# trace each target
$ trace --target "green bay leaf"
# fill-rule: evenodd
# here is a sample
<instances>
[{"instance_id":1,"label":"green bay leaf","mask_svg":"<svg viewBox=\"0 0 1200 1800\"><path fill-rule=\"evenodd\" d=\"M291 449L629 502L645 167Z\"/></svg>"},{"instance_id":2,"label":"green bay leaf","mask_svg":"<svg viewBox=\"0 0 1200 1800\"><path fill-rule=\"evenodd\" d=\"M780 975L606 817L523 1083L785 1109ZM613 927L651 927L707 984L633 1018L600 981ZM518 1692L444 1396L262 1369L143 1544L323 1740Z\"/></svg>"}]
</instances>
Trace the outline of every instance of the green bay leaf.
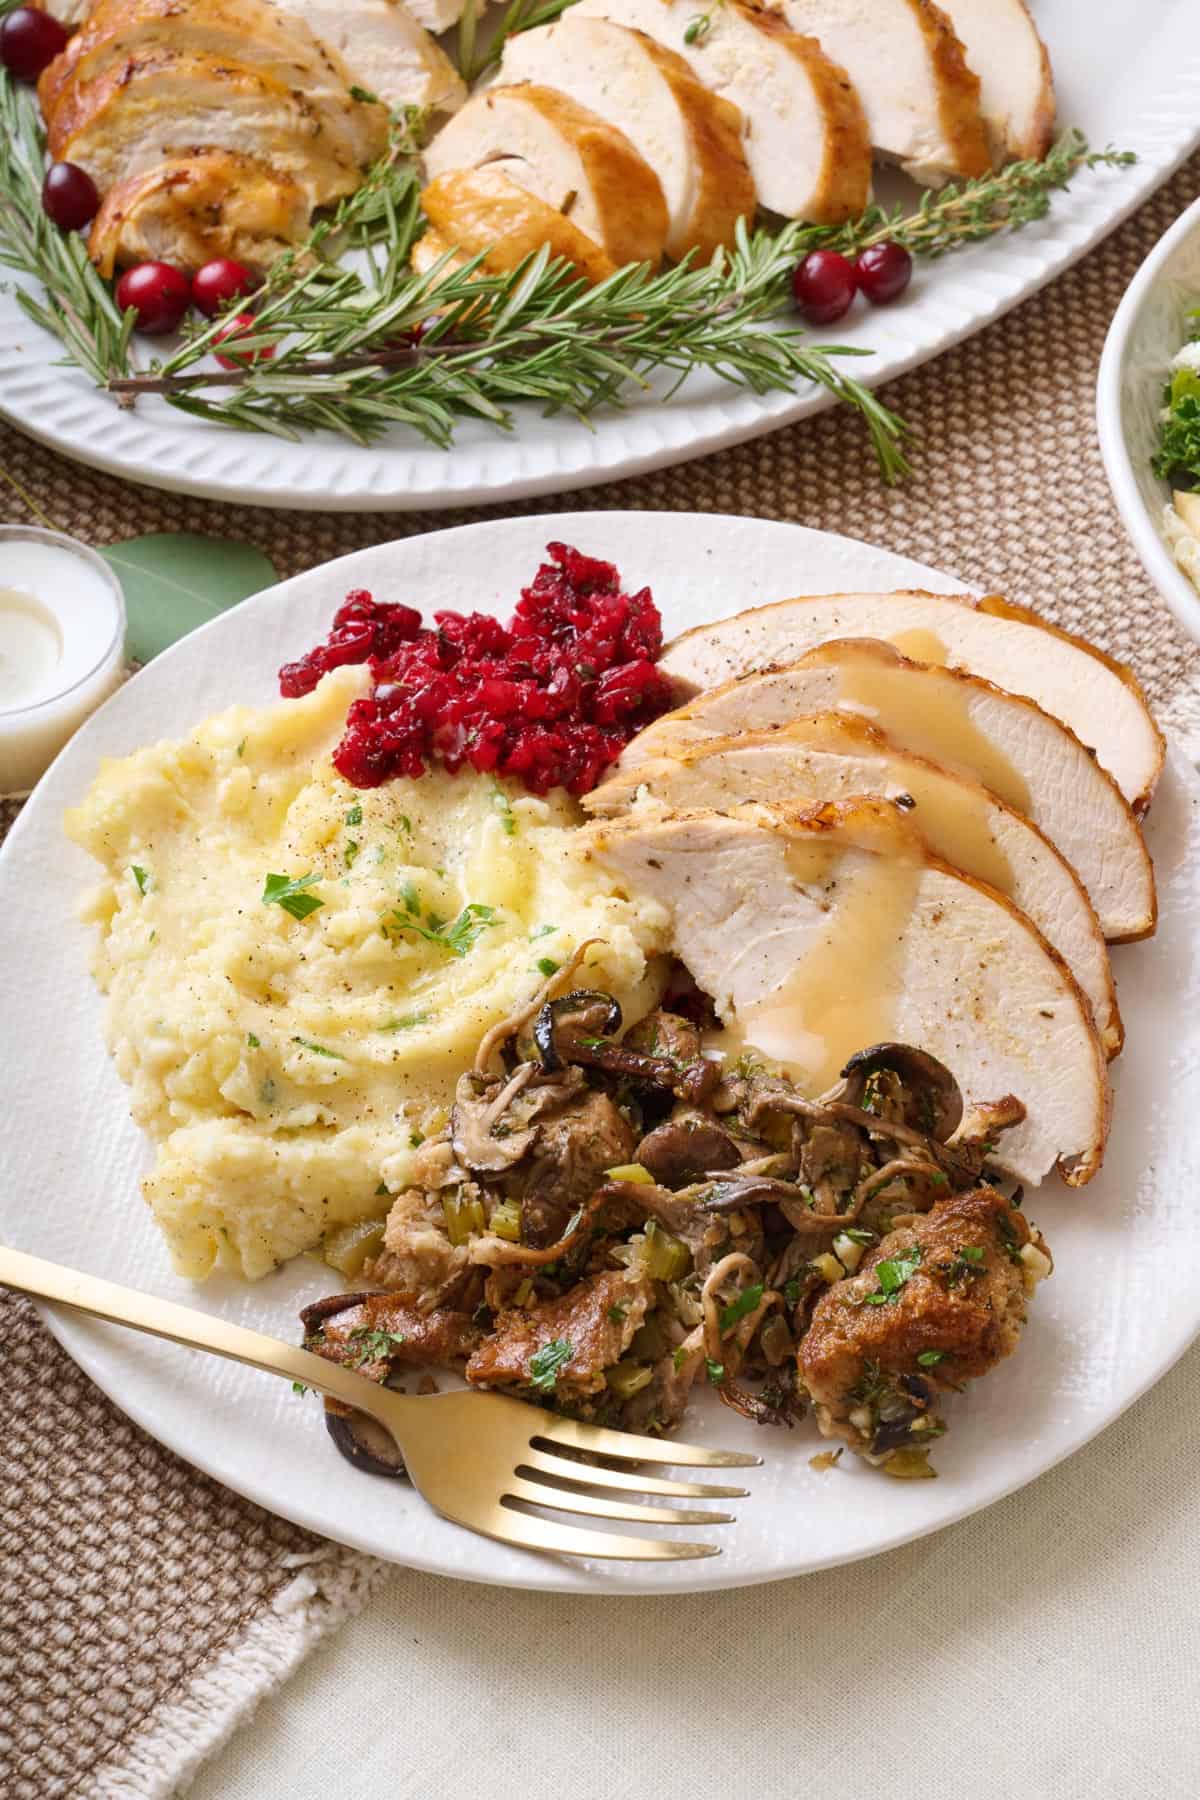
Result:
<instances>
[{"instance_id":1,"label":"green bay leaf","mask_svg":"<svg viewBox=\"0 0 1200 1800\"><path fill-rule=\"evenodd\" d=\"M124 591L128 616L127 653L134 660L143 664L183 637L242 600L277 583L277 573L265 554L250 545L195 533L166 533L142 536L103 548L100 552L118 576Z\"/></svg>"}]
</instances>

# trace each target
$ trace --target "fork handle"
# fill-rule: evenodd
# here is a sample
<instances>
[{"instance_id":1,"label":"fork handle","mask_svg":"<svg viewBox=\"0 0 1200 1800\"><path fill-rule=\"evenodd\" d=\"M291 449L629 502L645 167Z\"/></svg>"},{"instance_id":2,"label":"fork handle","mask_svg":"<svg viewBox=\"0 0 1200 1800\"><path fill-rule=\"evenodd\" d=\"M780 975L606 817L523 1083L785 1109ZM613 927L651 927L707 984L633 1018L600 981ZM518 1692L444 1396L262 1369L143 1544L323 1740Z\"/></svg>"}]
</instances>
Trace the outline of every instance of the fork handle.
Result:
<instances>
[{"instance_id":1,"label":"fork handle","mask_svg":"<svg viewBox=\"0 0 1200 1800\"><path fill-rule=\"evenodd\" d=\"M0 1284L190 1348L208 1351L313 1388L371 1414L376 1414L380 1389L370 1379L311 1352L203 1312L152 1296L0 1245Z\"/></svg>"}]
</instances>

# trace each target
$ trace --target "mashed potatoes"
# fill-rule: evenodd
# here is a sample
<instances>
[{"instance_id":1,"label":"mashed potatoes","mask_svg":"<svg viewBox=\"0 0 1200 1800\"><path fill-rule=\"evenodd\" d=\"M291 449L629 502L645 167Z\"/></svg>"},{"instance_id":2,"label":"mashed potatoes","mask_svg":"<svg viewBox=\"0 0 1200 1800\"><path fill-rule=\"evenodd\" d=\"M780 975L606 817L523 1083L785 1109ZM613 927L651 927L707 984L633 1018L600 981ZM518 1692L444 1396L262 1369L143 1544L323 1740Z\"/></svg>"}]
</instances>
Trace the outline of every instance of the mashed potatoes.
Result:
<instances>
[{"instance_id":1,"label":"mashed potatoes","mask_svg":"<svg viewBox=\"0 0 1200 1800\"><path fill-rule=\"evenodd\" d=\"M604 940L588 953L586 982L616 993L631 1020L657 1001L666 918L653 906L615 898L605 879L572 856L574 805L561 794L542 801L484 777L441 772L360 792L338 777L329 754L367 677L357 667L330 674L310 697L257 710L237 706L203 724L184 742L158 744L104 765L82 805L67 816L68 833L102 863L108 876L85 907L102 931L93 971L109 998L108 1039L138 1122L160 1145L144 1190L180 1273L201 1278L218 1264L255 1279L343 1224L386 1212L389 1193L402 1188L421 1129L434 1123L487 1028L516 1008L586 937ZM269 875L297 884L277 901L263 901Z\"/></svg>"}]
</instances>

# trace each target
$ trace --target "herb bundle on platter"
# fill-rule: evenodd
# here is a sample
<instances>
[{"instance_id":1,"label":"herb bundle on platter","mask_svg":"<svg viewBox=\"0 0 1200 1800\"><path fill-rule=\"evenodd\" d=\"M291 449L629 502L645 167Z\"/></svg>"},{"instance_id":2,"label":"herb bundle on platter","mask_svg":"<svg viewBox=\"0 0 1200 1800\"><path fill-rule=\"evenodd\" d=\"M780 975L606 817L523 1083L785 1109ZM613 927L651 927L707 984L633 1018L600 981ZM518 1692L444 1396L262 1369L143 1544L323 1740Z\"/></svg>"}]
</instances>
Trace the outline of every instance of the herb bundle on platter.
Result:
<instances>
[{"instance_id":1,"label":"herb bundle on platter","mask_svg":"<svg viewBox=\"0 0 1200 1800\"><path fill-rule=\"evenodd\" d=\"M448 254L422 274L413 272L409 256L423 230L417 160L421 121L411 115L395 119L391 146L355 194L318 222L304 245L278 259L254 294L239 296L215 318L185 327L180 345L159 361L137 362L134 308L123 311L88 260L83 235L58 229L42 210L46 142L34 93L0 71L0 261L18 273L17 301L38 325L58 337L69 359L125 407L148 393L211 423L293 439L324 429L364 446L398 425L448 449L462 420L482 420L505 432L516 429L521 402L588 421L603 407L619 407L663 373L674 388L697 369L761 395L815 384L860 413L887 481L907 473L906 425L842 365L872 353L857 346L813 343L796 318L792 284L798 265L815 249L853 257L885 244L913 257L932 258L1040 219L1077 170L1134 161L1127 152L1091 152L1079 132L1067 132L1042 161L1013 163L996 175L927 192L914 212L873 207L842 227L740 225L734 246L705 264L629 265L594 287L544 248L504 275ZM541 20L546 9L521 0L516 29ZM471 42L462 51L470 67L483 56Z\"/></svg>"}]
</instances>

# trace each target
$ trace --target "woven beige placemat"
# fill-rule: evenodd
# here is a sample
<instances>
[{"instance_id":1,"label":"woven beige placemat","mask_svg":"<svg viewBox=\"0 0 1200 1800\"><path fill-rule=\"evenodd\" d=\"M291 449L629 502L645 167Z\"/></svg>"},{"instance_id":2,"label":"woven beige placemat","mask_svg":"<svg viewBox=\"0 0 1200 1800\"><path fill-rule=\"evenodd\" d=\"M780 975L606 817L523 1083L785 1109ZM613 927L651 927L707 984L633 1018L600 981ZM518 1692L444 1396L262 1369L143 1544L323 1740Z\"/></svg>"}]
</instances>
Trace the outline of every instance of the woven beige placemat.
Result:
<instances>
[{"instance_id":1,"label":"woven beige placemat","mask_svg":"<svg viewBox=\"0 0 1200 1800\"><path fill-rule=\"evenodd\" d=\"M52 1342L24 1301L7 1299L1 1313L7 1375L0 1390L0 1794L7 1800L165 1796L182 1790L197 1762L378 1579L377 1565L273 1519L190 1470L121 1417ZM568 497L569 507L698 510L785 519L849 534L949 569L1038 609L1131 662L1165 721L1200 754L1200 663L1154 595L1112 509L1094 437L1094 381L1104 333L1127 282L1151 246L1200 190L1200 155L1104 245L1049 289L974 339L887 388L888 401L917 429L916 480L890 491L881 486L857 421L835 412L699 462ZM256 542L286 576L363 545L489 516L489 509L400 515L278 514L139 489L77 466L0 426L0 470L10 469L58 526L97 545L150 531L195 530ZM550 510L557 502L546 498L506 507L508 513ZM21 517L18 499L0 509Z\"/></svg>"}]
</instances>

